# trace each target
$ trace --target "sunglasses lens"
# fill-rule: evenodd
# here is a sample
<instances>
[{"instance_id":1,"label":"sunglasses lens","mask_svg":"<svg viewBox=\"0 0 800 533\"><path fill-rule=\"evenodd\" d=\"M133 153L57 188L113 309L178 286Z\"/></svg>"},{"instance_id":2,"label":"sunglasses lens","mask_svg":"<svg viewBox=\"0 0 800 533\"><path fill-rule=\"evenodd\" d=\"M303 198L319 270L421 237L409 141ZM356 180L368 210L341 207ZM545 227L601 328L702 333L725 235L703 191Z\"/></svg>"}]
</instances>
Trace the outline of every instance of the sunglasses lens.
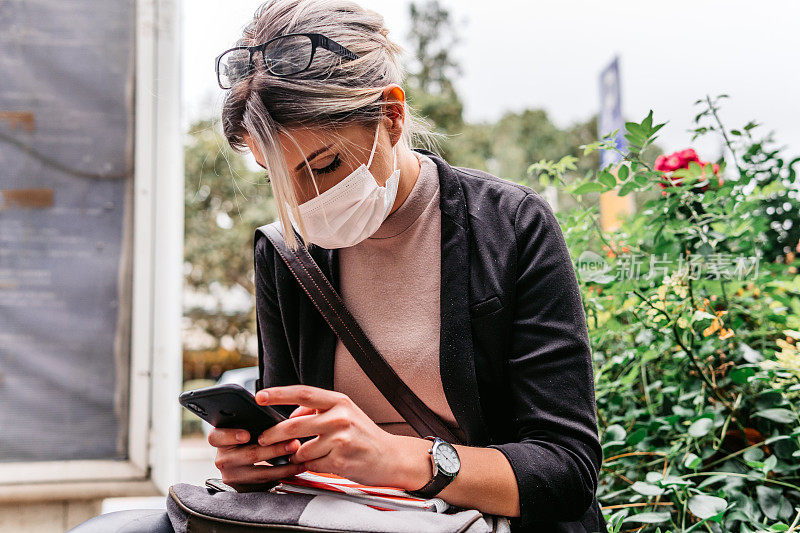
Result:
<instances>
[{"instance_id":1,"label":"sunglasses lens","mask_svg":"<svg viewBox=\"0 0 800 533\"><path fill-rule=\"evenodd\" d=\"M228 52L220 58L218 74L220 85L226 89L232 87L233 84L251 74L250 60L250 54L248 50L241 49L237 49Z\"/></svg>"},{"instance_id":2,"label":"sunglasses lens","mask_svg":"<svg viewBox=\"0 0 800 533\"><path fill-rule=\"evenodd\" d=\"M265 66L270 73L279 76L284 76L293 74L301 71L308 67L311 61L312 48L312 43L310 37L299 35L297 36L289 36L273 41L265 48L264 53Z\"/></svg>"}]
</instances>

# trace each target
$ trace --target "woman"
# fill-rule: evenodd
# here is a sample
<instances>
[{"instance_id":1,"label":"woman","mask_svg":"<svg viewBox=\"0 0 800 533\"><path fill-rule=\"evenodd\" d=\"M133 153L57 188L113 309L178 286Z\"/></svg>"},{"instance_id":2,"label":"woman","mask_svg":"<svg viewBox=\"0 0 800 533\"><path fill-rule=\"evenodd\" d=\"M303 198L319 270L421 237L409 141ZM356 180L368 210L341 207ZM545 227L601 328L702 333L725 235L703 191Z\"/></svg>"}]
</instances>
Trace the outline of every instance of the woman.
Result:
<instances>
[{"instance_id":1,"label":"woman","mask_svg":"<svg viewBox=\"0 0 800 533\"><path fill-rule=\"evenodd\" d=\"M432 151L410 147L427 133L405 104L398 46L389 39L381 16L346 0L271 0L261 5L238 45L266 45L266 64L258 48L249 59L247 49L221 60L221 86L229 86L222 113L223 132L232 148L251 154L269 173L280 221L288 246L298 246L295 230L374 344L404 380L469 445L454 445L461 463L457 475L435 495L455 505L512 517L512 531L605 531L605 525L595 494L602 453L597 434L591 357L583 309L573 268L559 227L548 205L533 190L478 170L453 167ZM256 303L264 389L255 396L259 404L281 406L290 417L262 434L258 445L247 445L247 431L213 429L208 441L218 449L216 462L225 482L241 490L256 490L302 470L330 472L364 483L418 490L431 481L430 443L408 426L368 379L301 290L267 238L255 232ZM322 34L327 40L311 54L307 36L277 37L300 33ZM257 464L288 452L292 453L292 464L280 466ZM298 438L318 435L302 444Z\"/></svg>"},{"instance_id":2,"label":"woman","mask_svg":"<svg viewBox=\"0 0 800 533\"><path fill-rule=\"evenodd\" d=\"M595 493L602 454L597 432L591 356L582 304L573 268L559 227L548 205L533 190L478 170L451 166L432 150L410 147L431 136L405 104L398 45L389 39L381 16L346 0L269 0L260 7L237 45L253 48L219 56L220 86L228 88L222 113L223 132L233 149L250 153L268 171L285 240L291 248L305 244L373 343L415 393L468 444L453 446L461 463L456 475L435 495L453 504L511 517L512 531L606 531ZM276 406L292 417L263 432L257 444L248 445L247 431L214 429L209 436L223 481L241 491L264 489L280 478L307 470L331 472L362 483L418 490L432 481L430 442L410 428L372 384L305 295L269 241L257 231L254 245L259 354L264 370L257 402ZM276 466L261 463L291 452L292 464Z\"/></svg>"},{"instance_id":3,"label":"woman","mask_svg":"<svg viewBox=\"0 0 800 533\"><path fill-rule=\"evenodd\" d=\"M381 16L347 0L268 0L259 8L238 44L243 47L220 55L217 64L220 85L227 90L221 121L230 146L251 154L268 171L278 210L278 228L294 228L372 342L414 392L467 444L450 446L455 455L444 457L456 476L437 482L431 469L430 442L414 431L372 384L300 288L268 239L257 231L254 241L259 360L264 369L256 399L291 417L259 435L259 443L250 445L246 430L214 429L208 434L223 481L240 491L262 490L286 476L308 470L334 473L362 483L394 486L435 495L452 504L510 517L511 532L592 532L607 530L595 493L602 456L597 432L592 363L583 309L572 264L559 227L548 205L533 190L478 170L452 166L431 150L411 147L434 136L405 104L398 46L389 39ZM142 510L100 516L84 524L79 531L172 531L164 511ZM279 466L263 463L289 452L293 463ZM297 247L294 231L284 231L288 246Z\"/></svg>"}]
</instances>

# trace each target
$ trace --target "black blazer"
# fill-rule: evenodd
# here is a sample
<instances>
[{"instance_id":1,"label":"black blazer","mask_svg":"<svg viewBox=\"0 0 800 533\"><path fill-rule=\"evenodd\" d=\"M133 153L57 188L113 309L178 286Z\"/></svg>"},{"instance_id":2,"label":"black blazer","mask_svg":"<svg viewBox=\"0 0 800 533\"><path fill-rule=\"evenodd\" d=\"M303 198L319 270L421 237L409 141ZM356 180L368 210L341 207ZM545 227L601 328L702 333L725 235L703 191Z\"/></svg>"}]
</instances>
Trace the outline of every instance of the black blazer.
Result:
<instances>
[{"instance_id":1,"label":"black blazer","mask_svg":"<svg viewBox=\"0 0 800 533\"><path fill-rule=\"evenodd\" d=\"M446 399L469 445L495 447L507 457L518 482L521 516L511 519L512 532L606 532L606 527L595 493L603 454L598 437L592 361L583 307L573 266L559 226L548 204L532 189L472 168L452 167L438 155L425 149L414 149L435 161L440 179L441 239L441 307L440 372ZM257 230L254 239L255 286L259 356L264 387L303 383L332 390L336 336L297 283L267 238ZM338 291L338 251L311 245L308 250ZM281 406L287 416L294 406Z\"/></svg>"}]
</instances>

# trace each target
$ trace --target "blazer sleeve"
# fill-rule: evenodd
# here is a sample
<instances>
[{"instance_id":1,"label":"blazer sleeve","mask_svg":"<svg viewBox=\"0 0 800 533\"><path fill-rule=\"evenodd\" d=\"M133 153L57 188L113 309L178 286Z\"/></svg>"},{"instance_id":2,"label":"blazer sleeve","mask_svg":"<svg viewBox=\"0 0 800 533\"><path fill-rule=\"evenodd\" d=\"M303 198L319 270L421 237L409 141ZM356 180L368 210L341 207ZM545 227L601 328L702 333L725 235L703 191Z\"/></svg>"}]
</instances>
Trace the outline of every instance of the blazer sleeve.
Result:
<instances>
[{"instance_id":1,"label":"blazer sleeve","mask_svg":"<svg viewBox=\"0 0 800 533\"><path fill-rule=\"evenodd\" d=\"M489 445L505 454L516 476L520 501L520 516L513 519L523 531L536 530L536 522L567 522L580 520L594 501L602 455L598 434L592 360L583 305L571 259L559 225L549 206L540 195L530 191L519 204L514 220L514 231L517 245L516 286L507 367L513 414L518 438L516 442Z\"/></svg>"},{"instance_id":2,"label":"blazer sleeve","mask_svg":"<svg viewBox=\"0 0 800 533\"><path fill-rule=\"evenodd\" d=\"M258 357L263 367L262 381L265 387L299 384L300 380L291 356L276 289L277 266L274 247L262 233L256 231L256 241L254 247L254 283L257 329ZM296 406L273 406L277 410L288 417Z\"/></svg>"}]
</instances>

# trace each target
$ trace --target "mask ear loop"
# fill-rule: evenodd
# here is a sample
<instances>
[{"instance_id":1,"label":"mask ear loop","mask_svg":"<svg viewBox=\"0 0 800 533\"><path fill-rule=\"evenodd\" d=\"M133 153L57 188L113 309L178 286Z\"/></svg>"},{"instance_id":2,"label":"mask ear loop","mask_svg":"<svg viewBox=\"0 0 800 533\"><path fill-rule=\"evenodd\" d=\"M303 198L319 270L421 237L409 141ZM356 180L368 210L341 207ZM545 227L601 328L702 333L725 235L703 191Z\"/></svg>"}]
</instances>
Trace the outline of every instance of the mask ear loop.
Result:
<instances>
[{"instance_id":1,"label":"mask ear loop","mask_svg":"<svg viewBox=\"0 0 800 533\"><path fill-rule=\"evenodd\" d=\"M310 175L312 176L312 182L314 186L318 197L321 193L319 191L316 181L314 177L313 171L307 161L306 166L308 167ZM322 206L323 218L324 216L326 226L330 227L329 220L328 222L326 211L324 203Z\"/></svg>"},{"instance_id":2,"label":"mask ear loop","mask_svg":"<svg viewBox=\"0 0 800 533\"><path fill-rule=\"evenodd\" d=\"M367 164L367 170L371 166L371 162L373 158L377 144L378 136L380 128L380 120L378 123L378 127L377 127L373 144L371 151L370 157Z\"/></svg>"},{"instance_id":3,"label":"mask ear loop","mask_svg":"<svg viewBox=\"0 0 800 533\"><path fill-rule=\"evenodd\" d=\"M399 144L399 140L393 147L393 174L397 169L397 144Z\"/></svg>"},{"instance_id":4,"label":"mask ear loop","mask_svg":"<svg viewBox=\"0 0 800 533\"><path fill-rule=\"evenodd\" d=\"M380 122L378 122L378 126L376 129L375 137L373 143L370 156L366 167L369 172L369 167L373 158L377 144L378 136L380 128ZM323 216L327 227L330 228L329 222L327 218L327 214L325 205L323 202L322 207ZM315 181L312 177L312 181L314 184L318 195L320 194ZM395 153L395 159L396 157L396 151Z\"/></svg>"}]
</instances>

